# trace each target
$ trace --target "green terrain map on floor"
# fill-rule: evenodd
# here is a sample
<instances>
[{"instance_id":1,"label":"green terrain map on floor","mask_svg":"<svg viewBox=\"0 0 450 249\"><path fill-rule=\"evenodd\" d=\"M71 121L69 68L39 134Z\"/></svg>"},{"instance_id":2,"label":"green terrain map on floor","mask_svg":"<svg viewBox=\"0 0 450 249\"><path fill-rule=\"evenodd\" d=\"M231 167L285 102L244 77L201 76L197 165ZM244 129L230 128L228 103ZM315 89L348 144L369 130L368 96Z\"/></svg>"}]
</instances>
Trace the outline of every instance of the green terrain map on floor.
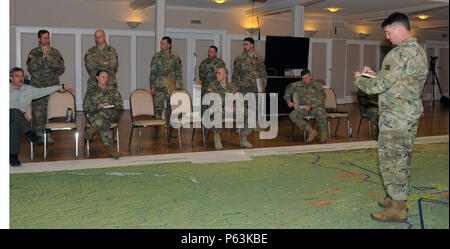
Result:
<instances>
[{"instance_id":1,"label":"green terrain map on floor","mask_svg":"<svg viewBox=\"0 0 450 249\"><path fill-rule=\"evenodd\" d=\"M281 229L288 228L309 229L313 228L390 229L449 229L449 150L448 143L414 145L408 217L407 223L383 223L372 220L369 213L383 210L377 204L378 200L386 198L378 168L376 148L357 150L254 157L251 161L195 164L184 162L83 170L17 174L10 175L10 228L155 228L159 229L180 228L234 228L266 228Z\"/></svg>"}]
</instances>

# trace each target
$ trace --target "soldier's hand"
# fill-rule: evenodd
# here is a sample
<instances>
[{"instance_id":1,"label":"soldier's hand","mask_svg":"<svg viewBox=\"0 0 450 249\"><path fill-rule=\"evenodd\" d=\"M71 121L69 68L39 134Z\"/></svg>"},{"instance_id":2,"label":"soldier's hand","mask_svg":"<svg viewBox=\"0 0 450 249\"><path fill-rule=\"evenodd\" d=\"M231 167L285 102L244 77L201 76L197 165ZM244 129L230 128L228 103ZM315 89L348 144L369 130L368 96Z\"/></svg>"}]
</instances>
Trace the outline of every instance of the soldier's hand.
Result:
<instances>
[{"instance_id":1,"label":"soldier's hand","mask_svg":"<svg viewBox=\"0 0 450 249\"><path fill-rule=\"evenodd\" d=\"M365 66L364 65L363 72L363 73L375 76L375 72L373 71L371 67Z\"/></svg>"},{"instance_id":2,"label":"soldier's hand","mask_svg":"<svg viewBox=\"0 0 450 249\"><path fill-rule=\"evenodd\" d=\"M294 108L295 104L293 102L289 102L288 105L290 108Z\"/></svg>"},{"instance_id":3,"label":"soldier's hand","mask_svg":"<svg viewBox=\"0 0 450 249\"><path fill-rule=\"evenodd\" d=\"M49 52L49 47L47 46L42 46L41 48L43 52L43 58L46 58L48 56Z\"/></svg>"},{"instance_id":4,"label":"soldier's hand","mask_svg":"<svg viewBox=\"0 0 450 249\"><path fill-rule=\"evenodd\" d=\"M60 88L66 90L67 90L73 94L75 94L75 93L74 89L70 86L66 84L64 84L64 89L61 83Z\"/></svg>"},{"instance_id":5,"label":"soldier's hand","mask_svg":"<svg viewBox=\"0 0 450 249\"><path fill-rule=\"evenodd\" d=\"M151 88L151 94L154 95L155 93L155 88Z\"/></svg>"},{"instance_id":6,"label":"soldier's hand","mask_svg":"<svg viewBox=\"0 0 450 249\"><path fill-rule=\"evenodd\" d=\"M31 118L29 117L27 113L24 113L24 115L25 119L29 122L31 122Z\"/></svg>"},{"instance_id":7,"label":"soldier's hand","mask_svg":"<svg viewBox=\"0 0 450 249\"><path fill-rule=\"evenodd\" d=\"M308 113L311 109L311 106L305 106L305 109Z\"/></svg>"}]
</instances>

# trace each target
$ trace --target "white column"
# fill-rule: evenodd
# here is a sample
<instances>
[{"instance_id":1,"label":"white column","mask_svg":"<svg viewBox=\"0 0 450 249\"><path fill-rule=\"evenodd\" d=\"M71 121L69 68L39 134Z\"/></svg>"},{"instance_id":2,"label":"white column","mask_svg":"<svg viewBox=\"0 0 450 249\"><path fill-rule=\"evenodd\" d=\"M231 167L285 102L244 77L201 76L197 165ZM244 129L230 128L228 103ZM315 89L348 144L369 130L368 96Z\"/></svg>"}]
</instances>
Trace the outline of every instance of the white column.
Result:
<instances>
[{"instance_id":1,"label":"white column","mask_svg":"<svg viewBox=\"0 0 450 249\"><path fill-rule=\"evenodd\" d=\"M155 13L156 18L155 39L155 52L160 51L160 42L161 40L166 34L165 13L166 9L166 0L156 0Z\"/></svg>"},{"instance_id":2,"label":"white column","mask_svg":"<svg viewBox=\"0 0 450 249\"><path fill-rule=\"evenodd\" d=\"M292 36L297 37L303 37L304 35L304 6L300 5L297 5L292 8L292 25L291 23L292 31Z\"/></svg>"}]
</instances>

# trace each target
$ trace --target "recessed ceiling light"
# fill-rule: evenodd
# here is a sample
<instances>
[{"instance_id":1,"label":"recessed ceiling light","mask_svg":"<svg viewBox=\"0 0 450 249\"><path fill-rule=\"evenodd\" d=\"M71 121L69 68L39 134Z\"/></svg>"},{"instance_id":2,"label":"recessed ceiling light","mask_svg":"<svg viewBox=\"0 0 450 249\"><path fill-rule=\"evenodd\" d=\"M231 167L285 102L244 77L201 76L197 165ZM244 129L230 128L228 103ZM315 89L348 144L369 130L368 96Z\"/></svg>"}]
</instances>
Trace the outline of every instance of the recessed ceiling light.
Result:
<instances>
[{"instance_id":1,"label":"recessed ceiling light","mask_svg":"<svg viewBox=\"0 0 450 249\"><path fill-rule=\"evenodd\" d=\"M429 18L431 16L425 15L418 15L417 17L422 20L425 20Z\"/></svg>"},{"instance_id":2,"label":"recessed ceiling light","mask_svg":"<svg viewBox=\"0 0 450 249\"><path fill-rule=\"evenodd\" d=\"M339 8L334 7L330 7L326 9L329 9L327 10L333 13L338 11L341 9Z\"/></svg>"}]
</instances>

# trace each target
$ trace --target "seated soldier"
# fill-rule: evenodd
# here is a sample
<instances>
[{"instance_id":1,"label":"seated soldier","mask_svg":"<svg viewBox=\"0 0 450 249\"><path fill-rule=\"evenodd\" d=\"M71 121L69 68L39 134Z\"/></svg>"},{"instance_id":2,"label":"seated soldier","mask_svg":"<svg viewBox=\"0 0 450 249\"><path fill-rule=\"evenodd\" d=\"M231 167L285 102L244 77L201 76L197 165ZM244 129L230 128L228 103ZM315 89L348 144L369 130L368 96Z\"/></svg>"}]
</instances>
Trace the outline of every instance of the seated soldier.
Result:
<instances>
[{"instance_id":1,"label":"seated soldier","mask_svg":"<svg viewBox=\"0 0 450 249\"><path fill-rule=\"evenodd\" d=\"M60 89L67 89L73 93L73 90L70 86L62 84L60 85L42 88L36 88L29 85L24 85L24 72L22 68L15 67L10 70L10 118L10 165L15 167L22 165L18 158L18 154L20 153L21 135L23 134L33 142L38 143L42 142L42 137L37 135L35 131L32 128L30 123L31 117L26 112L30 109L32 100L37 99L50 94Z\"/></svg>"},{"instance_id":2,"label":"seated soldier","mask_svg":"<svg viewBox=\"0 0 450 249\"><path fill-rule=\"evenodd\" d=\"M310 115L314 116L320 129L320 141L323 143L327 141L327 115L325 107L325 100L326 96L321 83L314 80L312 80L312 75L308 69L304 69L301 73L302 80L290 84L286 89L284 98L289 107L294 108L294 110L290 113L289 117L299 129L306 131L308 136L306 142L308 143L313 142L318 132L310 126L304 118L305 116ZM294 92L298 97L298 106L295 106L293 99Z\"/></svg>"},{"instance_id":3,"label":"seated soldier","mask_svg":"<svg viewBox=\"0 0 450 249\"><path fill-rule=\"evenodd\" d=\"M217 69L216 75L217 81L211 82L207 91L210 93L216 93L220 95L222 102L222 117L224 120L225 112L233 112L235 118L236 114L236 106L230 107L225 107L225 93L230 93L234 94L238 92L236 85L228 81L228 70L223 67ZM244 127L240 143L240 146L249 149L253 148L252 144L248 142L247 138L249 134L256 130L253 128L248 128L248 122L247 124L248 116L248 112L245 107L244 112ZM220 137L222 129L220 128L213 128L215 145L215 149L219 150L223 149L221 142L221 137Z\"/></svg>"},{"instance_id":4,"label":"seated soldier","mask_svg":"<svg viewBox=\"0 0 450 249\"><path fill-rule=\"evenodd\" d=\"M369 95L362 91L362 90L358 89L357 95L358 101L360 104L362 113L368 116L371 123L375 131L375 136L377 141L378 139L379 130L378 125L379 116L378 109L378 94L373 94Z\"/></svg>"},{"instance_id":5,"label":"seated soldier","mask_svg":"<svg viewBox=\"0 0 450 249\"><path fill-rule=\"evenodd\" d=\"M123 109L123 100L117 89L113 86L108 84L108 72L105 70L99 70L96 75L97 85L96 87L86 93L83 103L83 109L91 126L86 131L84 135L84 139L91 140L95 132L98 130L105 146L110 154L114 159L118 159L120 157L120 153L114 150L113 145L114 141L113 137L113 133L111 129L111 124L119 122L120 116L120 110Z\"/></svg>"}]
</instances>

